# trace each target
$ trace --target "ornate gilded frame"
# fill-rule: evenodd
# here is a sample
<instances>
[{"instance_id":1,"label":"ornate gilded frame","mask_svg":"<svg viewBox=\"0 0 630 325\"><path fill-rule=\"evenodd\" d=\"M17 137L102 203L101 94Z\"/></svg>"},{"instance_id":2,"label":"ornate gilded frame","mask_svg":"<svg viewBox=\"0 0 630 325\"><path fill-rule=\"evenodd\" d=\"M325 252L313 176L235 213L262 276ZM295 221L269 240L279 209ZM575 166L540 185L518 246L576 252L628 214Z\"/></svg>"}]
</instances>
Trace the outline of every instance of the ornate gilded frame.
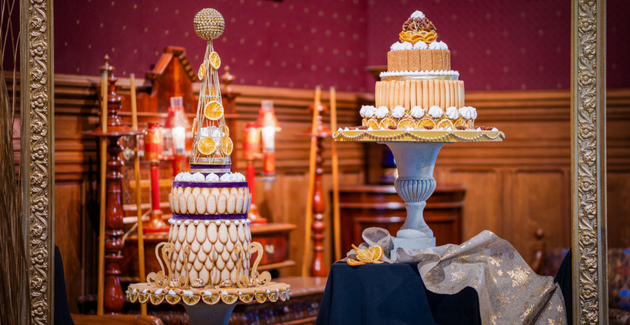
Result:
<instances>
[{"instance_id":1,"label":"ornate gilded frame","mask_svg":"<svg viewBox=\"0 0 630 325\"><path fill-rule=\"evenodd\" d=\"M572 162L572 186L573 315L574 323L587 324L607 324L608 309L607 280L606 203L606 132L605 43L606 1L572 0L572 86L571 90ZM53 324L54 296L54 165L53 0L20 0L21 60L21 174L24 220L23 230L25 234L28 266L28 286L26 292L27 324Z\"/></svg>"},{"instance_id":2,"label":"ornate gilded frame","mask_svg":"<svg viewBox=\"0 0 630 325\"><path fill-rule=\"evenodd\" d=\"M20 86L21 150L20 169L24 236L26 243L27 275L26 293L26 318L24 322L28 324L53 324L54 310L54 199L55 174L54 169L54 111L53 56L53 0L20 0L20 29L21 33L20 46Z\"/></svg>"},{"instance_id":3,"label":"ornate gilded frame","mask_svg":"<svg viewBox=\"0 0 630 325\"><path fill-rule=\"evenodd\" d=\"M606 0L572 0L571 102L572 158L571 164L572 222L572 264L573 318L575 324L608 324L608 318L606 208L606 85L605 81L606 51Z\"/></svg>"}]
</instances>

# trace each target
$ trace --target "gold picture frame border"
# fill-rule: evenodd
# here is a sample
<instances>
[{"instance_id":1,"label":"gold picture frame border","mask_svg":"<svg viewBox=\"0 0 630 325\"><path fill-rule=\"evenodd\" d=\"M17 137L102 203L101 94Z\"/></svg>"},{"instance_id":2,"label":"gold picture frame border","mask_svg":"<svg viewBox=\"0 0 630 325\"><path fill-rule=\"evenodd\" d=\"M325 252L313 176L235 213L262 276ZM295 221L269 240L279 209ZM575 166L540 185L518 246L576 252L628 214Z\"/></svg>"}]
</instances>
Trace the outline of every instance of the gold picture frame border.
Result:
<instances>
[{"instance_id":1,"label":"gold picture frame border","mask_svg":"<svg viewBox=\"0 0 630 325\"><path fill-rule=\"evenodd\" d=\"M572 162L572 221L573 317L576 324L608 324L606 214L606 181L605 60L606 1L582 0L572 0L571 102ZM26 298L26 324L53 324L54 298L54 101L53 0L20 0L21 62L21 160L20 166L22 189L23 231L25 235L28 268Z\"/></svg>"},{"instance_id":2,"label":"gold picture frame border","mask_svg":"<svg viewBox=\"0 0 630 325\"><path fill-rule=\"evenodd\" d=\"M20 88L21 148L20 167L23 225L27 267L25 313L24 323L41 325L54 323L54 268L55 264L54 233L55 220L54 199L55 174L54 161L54 99L53 0L20 0Z\"/></svg>"},{"instance_id":3,"label":"gold picture frame border","mask_svg":"<svg viewBox=\"0 0 630 325\"><path fill-rule=\"evenodd\" d=\"M606 203L606 84L605 80L606 54L606 0L572 0L571 69L571 157L572 255L572 286L573 324L608 324L608 313Z\"/></svg>"}]
</instances>

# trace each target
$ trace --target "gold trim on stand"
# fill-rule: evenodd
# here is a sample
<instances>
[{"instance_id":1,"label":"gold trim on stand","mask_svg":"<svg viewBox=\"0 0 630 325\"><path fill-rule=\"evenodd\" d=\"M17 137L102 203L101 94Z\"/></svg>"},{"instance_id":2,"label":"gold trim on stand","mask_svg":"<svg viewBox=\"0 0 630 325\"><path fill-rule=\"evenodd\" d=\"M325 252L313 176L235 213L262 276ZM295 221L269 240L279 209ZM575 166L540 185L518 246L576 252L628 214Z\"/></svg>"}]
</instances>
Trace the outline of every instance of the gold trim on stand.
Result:
<instances>
[{"instance_id":1,"label":"gold trim on stand","mask_svg":"<svg viewBox=\"0 0 630 325\"><path fill-rule=\"evenodd\" d=\"M27 264L27 279L28 283L26 300L27 324L53 324L54 307L54 124L53 47L53 0L20 0L20 20L21 42L20 47L21 79L21 157L20 164L22 199L22 209L24 217L23 229L25 233Z\"/></svg>"},{"instance_id":2,"label":"gold trim on stand","mask_svg":"<svg viewBox=\"0 0 630 325\"><path fill-rule=\"evenodd\" d=\"M572 46L571 57L572 61L571 106L572 154L571 168L572 218L572 242L573 324L608 324L607 264L606 209L606 91L605 87L606 1L584 0L572 0Z\"/></svg>"}]
</instances>

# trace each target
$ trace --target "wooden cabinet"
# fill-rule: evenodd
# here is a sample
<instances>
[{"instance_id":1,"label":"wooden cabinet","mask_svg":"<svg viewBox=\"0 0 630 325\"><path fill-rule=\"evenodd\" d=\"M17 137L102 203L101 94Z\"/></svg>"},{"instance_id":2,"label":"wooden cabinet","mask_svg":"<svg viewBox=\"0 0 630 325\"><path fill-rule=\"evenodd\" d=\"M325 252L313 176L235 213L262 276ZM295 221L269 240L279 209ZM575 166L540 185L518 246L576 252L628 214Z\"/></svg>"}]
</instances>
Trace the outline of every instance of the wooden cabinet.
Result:
<instances>
[{"instance_id":1,"label":"wooden cabinet","mask_svg":"<svg viewBox=\"0 0 630 325\"><path fill-rule=\"evenodd\" d=\"M341 234L342 253L351 250L351 244L357 245L363 241L361 235L364 229L371 227L379 227L387 229L394 236L403 224L406 218L406 211L404 201L398 196L393 185L361 185L357 186L343 186L339 188L340 200ZM438 246L451 243L460 245L461 239L462 210L464 205L465 188L461 185L438 185L433 195L428 199L424 214L425 221L433 231Z\"/></svg>"}]
</instances>

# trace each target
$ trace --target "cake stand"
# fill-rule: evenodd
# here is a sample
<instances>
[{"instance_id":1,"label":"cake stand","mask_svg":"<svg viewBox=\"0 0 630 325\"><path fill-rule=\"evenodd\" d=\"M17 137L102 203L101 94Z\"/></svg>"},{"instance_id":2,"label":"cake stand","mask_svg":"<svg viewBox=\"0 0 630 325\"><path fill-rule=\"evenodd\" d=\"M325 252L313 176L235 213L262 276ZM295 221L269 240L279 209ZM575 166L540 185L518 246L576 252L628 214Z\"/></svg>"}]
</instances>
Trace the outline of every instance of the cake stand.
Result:
<instances>
[{"instance_id":1,"label":"cake stand","mask_svg":"<svg viewBox=\"0 0 630 325\"><path fill-rule=\"evenodd\" d=\"M263 286L244 288L188 288L184 289L167 287L163 288L158 288L148 283L141 283L131 284L126 292L126 297L129 302L150 303L154 305L165 303L173 305L180 303L184 306L189 317L190 323L196 325L228 325L231 313L238 302L247 303L254 301L259 303L289 300L291 290L288 284L271 282Z\"/></svg>"},{"instance_id":2,"label":"cake stand","mask_svg":"<svg viewBox=\"0 0 630 325\"><path fill-rule=\"evenodd\" d=\"M432 231L426 223L423 216L423 211L426 205L426 201L432 194L437 186L433 174L434 166L440 149L446 144L458 142L477 142L502 141L505 137L502 131L451 130L409 130L338 130L333 135L333 140L343 142L375 142L386 145L391 149L397 165L399 177L395 182L395 189L399 196L404 200L407 213L406 221L398 232L396 237L392 237L394 247L390 254L391 259L397 261L397 248L422 250L436 245L435 238Z\"/></svg>"}]
</instances>

